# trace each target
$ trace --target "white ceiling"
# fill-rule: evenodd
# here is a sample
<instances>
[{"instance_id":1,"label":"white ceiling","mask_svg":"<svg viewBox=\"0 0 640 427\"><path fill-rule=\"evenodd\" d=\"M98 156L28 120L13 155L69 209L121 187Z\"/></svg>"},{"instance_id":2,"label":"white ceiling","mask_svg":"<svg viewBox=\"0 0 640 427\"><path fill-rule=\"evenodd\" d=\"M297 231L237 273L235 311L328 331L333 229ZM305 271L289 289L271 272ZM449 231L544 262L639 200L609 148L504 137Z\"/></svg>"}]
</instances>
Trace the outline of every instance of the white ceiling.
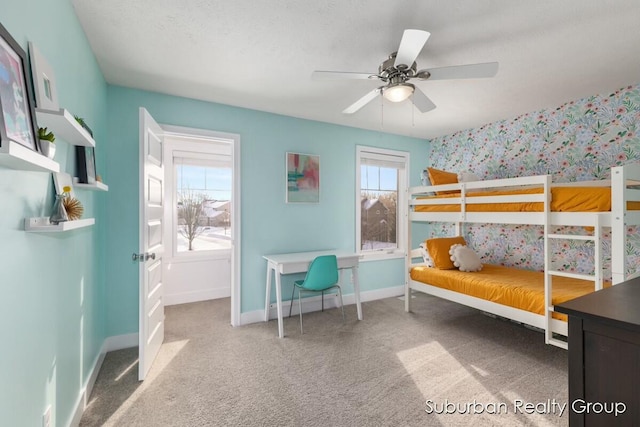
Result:
<instances>
[{"instance_id":1,"label":"white ceiling","mask_svg":"<svg viewBox=\"0 0 640 427\"><path fill-rule=\"evenodd\" d=\"M71 0L108 83L320 121L423 138L439 136L543 108L556 107L568 101L640 83L640 1L636 0L333 0ZM462 64L499 61L500 67L496 78L484 79L415 82L438 107L422 115L409 101L397 104L375 100L354 115L343 115L341 111L381 83L367 80L333 81L311 81L312 70L328 70L376 73L379 64L398 48L404 28L427 30L432 34L416 61L419 69Z\"/></svg>"}]
</instances>

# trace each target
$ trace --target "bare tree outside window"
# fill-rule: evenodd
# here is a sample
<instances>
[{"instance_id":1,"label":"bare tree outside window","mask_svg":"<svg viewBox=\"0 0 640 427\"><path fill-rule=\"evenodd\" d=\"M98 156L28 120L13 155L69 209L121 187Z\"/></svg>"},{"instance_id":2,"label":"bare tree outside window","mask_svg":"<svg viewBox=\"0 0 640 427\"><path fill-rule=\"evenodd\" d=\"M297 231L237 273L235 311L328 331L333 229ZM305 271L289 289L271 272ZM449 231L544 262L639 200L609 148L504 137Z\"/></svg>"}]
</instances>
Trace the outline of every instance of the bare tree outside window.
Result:
<instances>
[{"instance_id":1,"label":"bare tree outside window","mask_svg":"<svg viewBox=\"0 0 640 427\"><path fill-rule=\"evenodd\" d=\"M186 256L199 252L203 253L211 251L226 250L232 247L231 234L231 216L232 206L231 195L232 167L214 162L209 166L207 162L186 158L174 157L175 169L175 197L176 227L175 246L176 254L181 253ZM198 164L188 164L193 161Z\"/></svg>"},{"instance_id":2,"label":"bare tree outside window","mask_svg":"<svg viewBox=\"0 0 640 427\"><path fill-rule=\"evenodd\" d=\"M203 210L203 206L205 199L205 195L197 193L188 188L184 188L178 194L178 219L179 231L188 241L188 250L192 252L194 239L204 231L204 227L200 225L200 220Z\"/></svg>"},{"instance_id":3,"label":"bare tree outside window","mask_svg":"<svg viewBox=\"0 0 640 427\"><path fill-rule=\"evenodd\" d=\"M383 205L387 208L387 217L385 230L386 232L386 236L385 242L392 243L396 246L397 240L397 192L389 192L381 195L379 199Z\"/></svg>"}]
</instances>

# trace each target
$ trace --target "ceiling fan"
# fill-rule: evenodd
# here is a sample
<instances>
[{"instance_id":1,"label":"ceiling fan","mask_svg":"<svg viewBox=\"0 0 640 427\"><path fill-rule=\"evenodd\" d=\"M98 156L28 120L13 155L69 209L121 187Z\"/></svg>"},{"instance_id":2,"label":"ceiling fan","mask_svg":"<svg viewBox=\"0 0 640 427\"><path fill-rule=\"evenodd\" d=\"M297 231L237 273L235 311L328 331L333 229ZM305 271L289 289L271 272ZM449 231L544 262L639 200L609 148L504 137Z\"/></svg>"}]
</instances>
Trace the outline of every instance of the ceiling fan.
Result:
<instances>
[{"instance_id":1,"label":"ceiling fan","mask_svg":"<svg viewBox=\"0 0 640 427\"><path fill-rule=\"evenodd\" d=\"M377 74L373 73L326 71L315 71L311 74L314 80L357 79L378 79L386 84L371 91L344 110L344 114L353 114L375 98L380 94L390 102L401 102L413 95L412 102L422 113L435 109L436 105L418 88L408 81L413 79L422 80L435 80L481 78L496 76L499 63L494 62L442 67L419 70L415 61L429 37L430 33L422 30L406 29L403 34L398 51L391 54L385 61L380 64Z\"/></svg>"}]
</instances>

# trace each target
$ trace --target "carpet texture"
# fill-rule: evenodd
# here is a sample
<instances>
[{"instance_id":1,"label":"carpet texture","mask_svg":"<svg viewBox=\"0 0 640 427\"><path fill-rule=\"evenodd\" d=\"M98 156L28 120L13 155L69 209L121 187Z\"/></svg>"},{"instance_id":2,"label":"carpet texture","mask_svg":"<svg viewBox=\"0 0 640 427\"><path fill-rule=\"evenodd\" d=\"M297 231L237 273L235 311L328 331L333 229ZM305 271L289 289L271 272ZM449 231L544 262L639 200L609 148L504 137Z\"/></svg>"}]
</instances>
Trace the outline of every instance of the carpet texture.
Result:
<instances>
[{"instance_id":1,"label":"carpet texture","mask_svg":"<svg viewBox=\"0 0 640 427\"><path fill-rule=\"evenodd\" d=\"M304 314L305 334L300 334L298 316L285 320L285 339L277 339L277 321L232 328L230 324L229 300L225 299L166 307L165 342L145 382L137 382L137 348L107 353L80 426L444 426L500 425L568 426L568 407L560 417L560 406L568 401L567 351L544 344L544 335L508 321L492 318L470 308L419 293L413 300L413 313L404 313L404 302L395 298L363 303L364 321L357 321L355 306L345 307L347 319L343 324L339 309Z\"/></svg>"}]
</instances>

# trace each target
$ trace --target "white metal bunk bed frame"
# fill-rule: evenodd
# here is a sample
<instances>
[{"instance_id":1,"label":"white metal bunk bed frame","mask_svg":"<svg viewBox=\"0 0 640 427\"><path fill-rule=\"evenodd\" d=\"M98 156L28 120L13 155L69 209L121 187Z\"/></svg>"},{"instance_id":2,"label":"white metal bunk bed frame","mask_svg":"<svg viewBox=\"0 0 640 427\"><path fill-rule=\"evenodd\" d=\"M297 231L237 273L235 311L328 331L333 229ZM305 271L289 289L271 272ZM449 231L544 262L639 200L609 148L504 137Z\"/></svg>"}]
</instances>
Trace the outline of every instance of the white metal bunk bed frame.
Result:
<instances>
[{"instance_id":1,"label":"white metal bunk bed frame","mask_svg":"<svg viewBox=\"0 0 640 427\"><path fill-rule=\"evenodd\" d=\"M602 232L604 227L611 227L611 260L612 280L614 285L639 275L640 271L627 275L625 252L627 241L627 226L640 225L640 211L627 210L627 201L640 201L640 162L611 168L611 180L588 181L552 184L550 175L468 182L433 186L421 186L409 188L408 248L405 285L405 311L411 311L411 290L419 291L466 305L545 330L545 342L567 349L567 343L554 337L554 333L567 336L567 323L553 318L552 290L553 276L562 276L594 281L594 290L601 289L603 284ZM411 279L409 274L412 267L421 264L413 264L413 258L421 258L419 251L412 248L411 225L413 221L454 223L457 236L462 234L461 225L466 223L520 224L539 225L544 227L544 270L545 314L541 315L419 282ZM611 212L550 212L552 186L598 186L611 187ZM594 259L594 276L553 270L550 239L559 239L593 241L595 246ZM516 202L540 202L544 204L543 212L467 212L467 205L482 203L511 203ZM543 187L543 192L535 194L467 197L468 191L522 188ZM458 203L461 207L460 212L415 212L415 207L421 205L437 205ZM593 234L551 234L551 226L572 226L593 227ZM460 190L459 197L421 199L417 198L434 192Z\"/></svg>"}]
</instances>

